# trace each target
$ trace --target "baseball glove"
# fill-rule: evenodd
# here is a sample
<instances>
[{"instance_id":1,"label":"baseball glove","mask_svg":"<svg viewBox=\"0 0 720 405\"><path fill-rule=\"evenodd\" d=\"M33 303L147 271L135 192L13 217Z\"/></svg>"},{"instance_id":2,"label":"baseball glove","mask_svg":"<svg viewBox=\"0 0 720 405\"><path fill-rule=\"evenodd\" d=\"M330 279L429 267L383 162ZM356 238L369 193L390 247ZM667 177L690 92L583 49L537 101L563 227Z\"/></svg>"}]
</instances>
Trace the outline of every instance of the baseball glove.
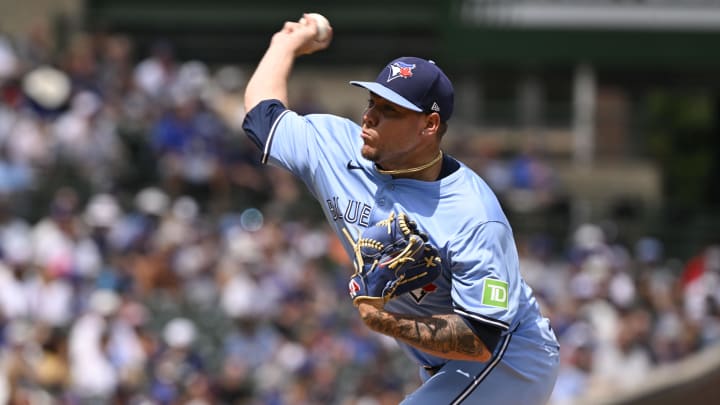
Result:
<instances>
[{"instance_id":1,"label":"baseball glove","mask_svg":"<svg viewBox=\"0 0 720 405\"><path fill-rule=\"evenodd\" d=\"M387 219L380 221L361 234L357 241L353 241L349 234L345 233L354 247L355 256L354 261L355 272L349 283L349 292L355 306L365 299L381 306L391 299L415 289L423 287L435 280L440 274L441 270L439 254L436 248L426 242L427 237L419 232L415 223L403 213L396 216L393 211Z\"/></svg>"}]
</instances>

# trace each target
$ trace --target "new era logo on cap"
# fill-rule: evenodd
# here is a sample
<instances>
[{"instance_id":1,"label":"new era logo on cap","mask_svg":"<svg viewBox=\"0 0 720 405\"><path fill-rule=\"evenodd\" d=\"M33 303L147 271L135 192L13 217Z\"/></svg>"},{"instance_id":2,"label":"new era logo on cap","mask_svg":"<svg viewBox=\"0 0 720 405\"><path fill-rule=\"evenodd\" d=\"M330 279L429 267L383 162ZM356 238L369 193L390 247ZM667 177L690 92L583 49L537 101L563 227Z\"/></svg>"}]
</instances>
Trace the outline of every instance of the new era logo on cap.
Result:
<instances>
[{"instance_id":1,"label":"new era logo on cap","mask_svg":"<svg viewBox=\"0 0 720 405\"><path fill-rule=\"evenodd\" d=\"M452 115L454 100L454 91L451 83L445 74L434 62L415 57L402 57L392 61L384 68L373 82L357 81L350 81L351 84L362 87L391 102L414 111L429 113L437 112L440 116L442 122L446 122Z\"/></svg>"}]
</instances>

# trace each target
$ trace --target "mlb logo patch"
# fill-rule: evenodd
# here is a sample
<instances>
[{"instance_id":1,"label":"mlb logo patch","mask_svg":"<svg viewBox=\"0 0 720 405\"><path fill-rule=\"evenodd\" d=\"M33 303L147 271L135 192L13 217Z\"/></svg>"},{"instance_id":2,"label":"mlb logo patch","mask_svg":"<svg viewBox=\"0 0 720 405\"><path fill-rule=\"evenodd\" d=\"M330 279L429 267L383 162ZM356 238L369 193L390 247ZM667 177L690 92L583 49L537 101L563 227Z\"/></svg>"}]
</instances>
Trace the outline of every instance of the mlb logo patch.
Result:
<instances>
[{"instance_id":1,"label":"mlb logo patch","mask_svg":"<svg viewBox=\"0 0 720 405\"><path fill-rule=\"evenodd\" d=\"M396 61L389 65L390 70L387 82L391 81L398 78L402 78L406 79L413 76L413 70L417 66L414 64L410 64L398 61Z\"/></svg>"}]
</instances>

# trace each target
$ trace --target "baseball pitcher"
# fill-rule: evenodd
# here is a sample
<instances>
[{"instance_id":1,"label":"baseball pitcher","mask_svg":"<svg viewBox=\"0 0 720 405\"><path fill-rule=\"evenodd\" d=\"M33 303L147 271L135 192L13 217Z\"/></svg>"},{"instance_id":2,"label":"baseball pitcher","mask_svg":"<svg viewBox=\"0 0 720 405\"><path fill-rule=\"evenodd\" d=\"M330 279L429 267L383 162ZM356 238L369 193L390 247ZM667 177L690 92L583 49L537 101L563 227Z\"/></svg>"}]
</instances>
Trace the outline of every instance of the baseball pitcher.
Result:
<instances>
[{"instance_id":1,"label":"baseball pitcher","mask_svg":"<svg viewBox=\"0 0 720 405\"><path fill-rule=\"evenodd\" d=\"M348 282L349 296L367 327L394 338L417 364L423 384L403 400L402 404L544 404L552 392L559 365L559 346L547 319L542 316L531 288L522 280L512 229L492 190L479 176L461 162L443 152L440 145L453 111L453 88L449 79L434 62L414 57L400 57L387 64L373 81L350 82L368 91L368 104L360 123L329 114L299 115L288 108L287 83L295 58L328 48L333 32L317 41L318 24L309 17L306 23L288 22L272 37L272 41L248 83L245 95L247 114L243 128L262 153L262 161L283 167L302 180L319 202L327 220L342 241L355 266Z\"/></svg>"}]
</instances>

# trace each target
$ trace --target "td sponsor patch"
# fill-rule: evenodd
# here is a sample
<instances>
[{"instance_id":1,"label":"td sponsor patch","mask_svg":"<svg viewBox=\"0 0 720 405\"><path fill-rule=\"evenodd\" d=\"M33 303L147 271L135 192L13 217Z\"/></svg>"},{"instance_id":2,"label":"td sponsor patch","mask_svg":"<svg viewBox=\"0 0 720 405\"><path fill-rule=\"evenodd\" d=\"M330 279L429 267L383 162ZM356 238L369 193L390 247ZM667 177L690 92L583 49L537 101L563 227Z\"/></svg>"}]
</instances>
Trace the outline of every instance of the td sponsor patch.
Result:
<instances>
[{"instance_id":1,"label":"td sponsor patch","mask_svg":"<svg viewBox=\"0 0 720 405\"><path fill-rule=\"evenodd\" d=\"M506 282L494 279L485 279L484 282L482 302L485 305L507 309L508 305L508 285Z\"/></svg>"}]
</instances>

